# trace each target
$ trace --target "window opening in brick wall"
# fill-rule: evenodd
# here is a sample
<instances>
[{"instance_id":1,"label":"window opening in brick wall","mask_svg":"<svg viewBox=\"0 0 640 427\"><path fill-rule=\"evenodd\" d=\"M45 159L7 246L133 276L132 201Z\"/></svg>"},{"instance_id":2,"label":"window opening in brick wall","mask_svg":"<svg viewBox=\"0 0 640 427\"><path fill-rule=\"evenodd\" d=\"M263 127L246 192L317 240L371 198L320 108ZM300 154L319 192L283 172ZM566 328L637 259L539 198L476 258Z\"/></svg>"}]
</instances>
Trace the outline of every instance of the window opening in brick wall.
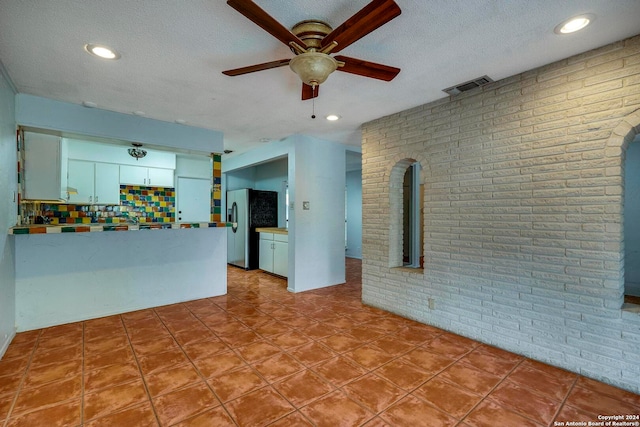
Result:
<instances>
[{"instance_id":1,"label":"window opening in brick wall","mask_svg":"<svg viewBox=\"0 0 640 427\"><path fill-rule=\"evenodd\" d=\"M624 268L625 294L625 302L629 303L640 304L640 220L640 175L640 133L626 150L624 173Z\"/></svg>"},{"instance_id":2,"label":"window opening in brick wall","mask_svg":"<svg viewBox=\"0 0 640 427\"><path fill-rule=\"evenodd\" d=\"M415 162L407 168L404 175L403 186L403 266L414 268L423 268L423 215L422 211L423 201L423 188L420 184L421 167L419 162Z\"/></svg>"}]
</instances>

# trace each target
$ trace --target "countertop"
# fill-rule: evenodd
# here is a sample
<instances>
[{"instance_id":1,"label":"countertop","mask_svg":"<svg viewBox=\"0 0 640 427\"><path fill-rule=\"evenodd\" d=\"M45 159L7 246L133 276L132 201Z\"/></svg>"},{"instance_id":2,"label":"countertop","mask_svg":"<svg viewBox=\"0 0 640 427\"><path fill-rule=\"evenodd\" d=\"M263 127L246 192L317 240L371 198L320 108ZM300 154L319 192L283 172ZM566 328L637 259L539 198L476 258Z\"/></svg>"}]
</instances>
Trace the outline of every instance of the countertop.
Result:
<instances>
[{"instance_id":1,"label":"countertop","mask_svg":"<svg viewBox=\"0 0 640 427\"><path fill-rule=\"evenodd\" d=\"M206 228L226 227L230 227L232 223L220 222L201 222L197 223L142 223L138 224L120 223L107 223L73 224L47 225L38 224L21 226L15 226L9 229L9 234L19 235L30 234L43 234L66 233L117 231L161 230L166 229Z\"/></svg>"},{"instance_id":2,"label":"countertop","mask_svg":"<svg viewBox=\"0 0 640 427\"><path fill-rule=\"evenodd\" d=\"M268 233L281 234L288 235L288 229L284 228L270 227L260 227L255 229L255 231L260 233L261 232Z\"/></svg>"}]
</instances>

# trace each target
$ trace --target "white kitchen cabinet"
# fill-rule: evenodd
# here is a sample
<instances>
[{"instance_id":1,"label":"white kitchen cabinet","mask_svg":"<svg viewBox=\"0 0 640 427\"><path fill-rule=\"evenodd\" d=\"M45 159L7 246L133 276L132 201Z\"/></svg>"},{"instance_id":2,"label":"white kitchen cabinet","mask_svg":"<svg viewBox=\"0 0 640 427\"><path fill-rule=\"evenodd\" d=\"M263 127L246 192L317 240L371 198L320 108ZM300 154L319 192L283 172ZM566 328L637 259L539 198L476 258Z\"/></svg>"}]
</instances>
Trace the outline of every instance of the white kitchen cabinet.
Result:
<instances>
[{"instance_id":1,"label":"white kitchen cabinet","mask_svg":"<svg viewBox=\"0 0 640 427\"><path fill-rule=\"evenodd\" d=\"M274 234L274 239L273 246L274 244L273 259L273 273L287 278L288 272L288 236L286 235Z\"/></svg>"},{"instance_id":2,"label":"white kitchen cabinet","mask_svg":"<svg viewBox=\"0 0 640 427\"><path fill-rule=\"evenodd\" d=\"M264 271L273 272L273 233L260 233L259 246L259 268Z\"/></svg>"},{"instance_id":3,"label":"white kitchen cabinet","mask_svg":"<svg viewBox=\"0 0 640 427\"><path fill-rule=\"evenodd\" d=\"M95 163L95 184L94 188L95 192L94 202L101 204L120 204L119 165L107 163Z\"/></svg>"},{"instance_id":4,"label":"white kitchen cabinet","mask_svg":"<svg viewBox=\"0 0 640 427\"><path fill-rule=\"evenodd\" d=\"M149 186L160 187L174 187L174 172L172 169L154 168L138 166L120 165L120 184Z\"/></svg>"},{"instance_id":5,"label":"white kitchen cabinet","mask_svg":"<svg viewBox=\"0 0 640 427\"><path fill-rule=\"evenodd\" d=\"M261 232L259 243L259 269L284 277L288 277L288 235L277 233L267 233Z\"/></svg>"},{"instance_id":6,"label":"white kitchen cabinet","mask_svg":"<svg viewBox=\"0 0 640 427\"><path fill-rule=\"evenodd\" d=\"M152 168L148 168L148 172L147 185L157 187L174 187L174 172L172 169Z\"/></svg>"},{"instance_id":7,"label":"white kitchen cabinet","mask_svg":"<svg viewBox=\"0 0 640 427\"><path fill-rule=\"evenodd\" d=\"M68 199L69 203L85 203L89 204L93 202L94 188L94 183L95 179L94 174L94 162L90 162L73 160L69 160L67 172L68 174L68 186L76 190L78 194L69 194Z\"/></svg>"},{"instance_id":8,"label":"white kitchen cabinet","mask_svg":"<svg viewBox=\"0 0 640 427\"><path fill-rule=\"evenodd\" d=\"M69 203L106 204L114 204L116 205L120 203L119 174L119 165L104 163L75 160L68 160L68 186L77 190L77 194L69 194Z\"/></svg>"},{"instance_id":9,"label":"white kitchen cabinet","mask_svg":"<svg viewBox=\"0 0 640 427\"><path fill-rule=\"evenodd\" d=\"M61 198L62 183L61 170L61 138L56 136L44 134L25 132L24 141L23 143L25 156L24 169L25 190L24 199L37 200L56 200Z\"/></svg>"},{"instance_id":10,"label":"white kitchen cabinet","mask_svg":"<svg viewBox=\"0 0 640 427\"><path fill-rule=\"evenodd\" d=\"M148 167L131 166L125 165L120 165L120 173L119 180L120 184L135 185L146 185L146 181L148 176Z\"/></svg>"}]
</instances>

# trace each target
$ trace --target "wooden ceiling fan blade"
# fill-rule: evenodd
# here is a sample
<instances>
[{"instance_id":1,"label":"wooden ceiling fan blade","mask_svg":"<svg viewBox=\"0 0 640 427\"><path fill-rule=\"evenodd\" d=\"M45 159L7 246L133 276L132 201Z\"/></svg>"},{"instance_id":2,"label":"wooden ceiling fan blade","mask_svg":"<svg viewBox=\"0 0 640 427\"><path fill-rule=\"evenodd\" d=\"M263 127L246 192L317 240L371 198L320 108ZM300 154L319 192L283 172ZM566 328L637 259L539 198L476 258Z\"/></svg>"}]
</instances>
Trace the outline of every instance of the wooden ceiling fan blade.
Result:
<instances>
[{"instance_id":1,"label":"wooden ceiling fan blade","mask_svg":"<svg viewBox=\"0 0 640 427\"><path fill-rule=\"evenodd\" d=\"M334 40L338 43L337 47L333 49L333 52L338 52L401 14L401 10L394 0L374 0L338 27L336 28L322 40L322 47L326 47Z\"/></svg>"},{"instance_id":2,"label":"wooden ceiling fan blade","mask_svg":"<svg viewBox=\"0 0 640 427\"><path fill-rule=\"evenodd\" d=\"M265 63L248 66L230 70L223 71L222 73L229 76L236 76L250 73L270 69L279 67L290 64L290 59L283 59L281 60L273 61Z\"/></svg>"},{"instance_id":3,"label":"wooden ceiling fan blade","mask_svg":"<svg viewBox=\"0 0 640 427\"><path fill-rule=\"evenodd\" d=\"M316 85L314 89L312 86L302 83L302 100L306 100L318 97L319 89L319 85Z\"/></svg>"},{"instance_id":4,"label":"wooden ceiling fan blade","mask_svg":"<svg viewBox=\"0 0 640 427\"><path fill-rule=\"evenodd\" d=\"M227 4L236 10L250 20L289 47L289 43L293 41L304 47L306 44L299 38L258 6L252 0L228 0Z\"/></svg>"},{"instance_id":5,"label":"wooden ceiling fan blade","mask_svg":"<svg viewBox=\"0 0 640 427\"><path fill-rule=\"evenodd\" d=\"M390 81L397 76L401 69L381 64L344 56L335 56L334 59L344 62L344 66L337 68L337 70L362 76L386 81Z\"/></svg>"}]
</instances>

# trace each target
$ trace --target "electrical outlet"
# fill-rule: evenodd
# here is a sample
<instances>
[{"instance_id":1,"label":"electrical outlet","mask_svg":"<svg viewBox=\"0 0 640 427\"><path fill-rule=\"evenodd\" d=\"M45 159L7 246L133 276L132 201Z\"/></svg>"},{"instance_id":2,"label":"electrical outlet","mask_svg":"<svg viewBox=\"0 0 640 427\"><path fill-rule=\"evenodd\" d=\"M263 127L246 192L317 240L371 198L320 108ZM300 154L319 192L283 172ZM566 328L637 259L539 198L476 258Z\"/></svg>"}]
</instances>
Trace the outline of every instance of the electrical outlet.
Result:
<instances>
[{"instance_id":1,"label":"electrical outlet","mask_svg":"<svg viewBox=\"0 0 640 427\"><path fill-rule=\"evenodd\" d=\"M435 308L435 302L434 298L428 298L428 307L430 310L434 310Z\"/></svg>"},{"instance_id":2,"label":"electrical outlet","mask_svg":"<svg viewBox=\"0 0 640 427\"><path fill-rule=\"evenodd\" d=\"M308 201L303 201L303 210L310 210L310 202Z\"/></svg>"}]
</instances>

